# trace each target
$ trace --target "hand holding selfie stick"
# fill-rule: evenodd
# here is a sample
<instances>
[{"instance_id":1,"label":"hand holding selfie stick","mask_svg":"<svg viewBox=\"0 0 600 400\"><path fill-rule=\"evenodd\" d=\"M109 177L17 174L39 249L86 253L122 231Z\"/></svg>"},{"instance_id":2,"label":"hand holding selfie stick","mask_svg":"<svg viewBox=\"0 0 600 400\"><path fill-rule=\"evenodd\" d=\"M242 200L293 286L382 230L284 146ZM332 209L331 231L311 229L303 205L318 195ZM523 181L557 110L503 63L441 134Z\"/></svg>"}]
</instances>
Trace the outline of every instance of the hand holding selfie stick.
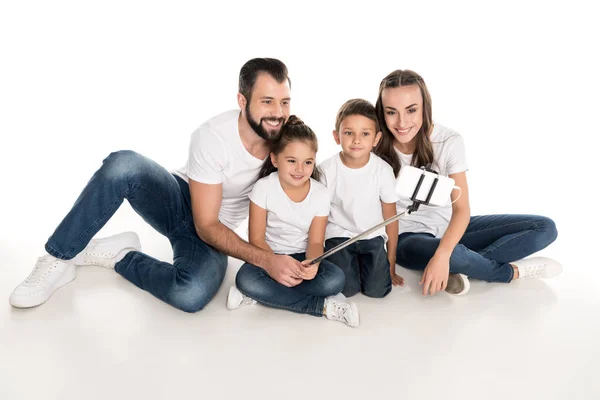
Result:
<instances>
[{"instance_id":1,"label":"hand holding selfie stick","mask_svg":"<svg viewBox=\"0 0 600 400\"><path fill-rule=\"evenodd\" d=\"M461 188L454 186L454 180L447 177L440 177L436 171L423 167L419 169L413 167L403 166L401 172L402 175L403 170L409 172L404 175L413 178L420 170L420 176L413 192L410 198L413 202L405 211L387 219L381 223L358 235L334 247L311 261L308 265L313 265L319 262L333 254L358 241L366 237L370 234L385 226L398 220L404 215L417 211L420 205L429 205L436 188L441 178L445 181L444 190L450 189L446 195L442 196L437 196L436 199L441 198L449 198L449 194L453 188ZM427 178L433 178L427 194L424 200L418 200L420 190ZM399 184L397 188L401 195L405 188L399 188L400 184L408 179L402 179L403 177L399 175ZM428 183L432 179L427 179ZM437 204L441 205L439 201Z\"/></svg>"}]
</instances>

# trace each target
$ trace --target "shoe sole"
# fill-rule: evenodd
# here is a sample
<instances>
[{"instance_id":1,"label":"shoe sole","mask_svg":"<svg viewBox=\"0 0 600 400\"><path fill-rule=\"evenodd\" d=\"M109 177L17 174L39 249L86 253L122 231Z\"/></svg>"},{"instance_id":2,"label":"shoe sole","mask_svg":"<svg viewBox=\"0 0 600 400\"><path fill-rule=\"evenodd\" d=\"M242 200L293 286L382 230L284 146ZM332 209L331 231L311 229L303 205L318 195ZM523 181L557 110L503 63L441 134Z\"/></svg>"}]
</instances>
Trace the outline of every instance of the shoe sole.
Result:
<instances>
[{"instance_id":1,"label":"shoe sole","mask_svg":"<svg viewBox=\"0 0 600 400\"><path fill-rule=\"evenodd\" d=\"M356 318L356 324L354 325L347 324L350 326L353 327L359 327L360 323L360 320L358 308L357 304L353 302L350 302L350 305L354 316L355 314Z\"/></svg>"},{"instance_id":2,"label":"shoe sole","mask_svg":"<svg viewBox=\"0 0 600 400\"><path fill-rule=\"evenodd\" d=\"M242 301L242 299L240 296L239 300L235 306L233 300L232 300L234 296L238 297L234 286L231 286L229 290L226 305L227 309L232 310L239 308Z\"/></svg>"},{"instance_id":3,"label":"shoe sole","mask_svg":"<svg viewBox=\"0 0 600 400\"><path fill-rule=\"evenodd\" d=\"M50 291L45 292L43 296L33 297L28 297L19 301L18 297L17 299L10 298L10 303L13 307L18 308L31 308L36 307L46 302L58 289L74 280L76 278L76 274L74 266L65 272L62 278L55 284L55 288Z\"/></svg>"},{"instance_id":4,"label":"shoe sole","mask_svg":"<svg viewBox=\"0 0 600 400\"><path fill-rule=\"evenodd\" d=\"M460 275L462 277L463 287L461 291L457 293L448 292L446 289L446 291L447 293L452 295L455 296L461 296L467 293L470 289L470 282L467 276L466 276L462 274L457 274Z\"/></svg>"}]
</instances>

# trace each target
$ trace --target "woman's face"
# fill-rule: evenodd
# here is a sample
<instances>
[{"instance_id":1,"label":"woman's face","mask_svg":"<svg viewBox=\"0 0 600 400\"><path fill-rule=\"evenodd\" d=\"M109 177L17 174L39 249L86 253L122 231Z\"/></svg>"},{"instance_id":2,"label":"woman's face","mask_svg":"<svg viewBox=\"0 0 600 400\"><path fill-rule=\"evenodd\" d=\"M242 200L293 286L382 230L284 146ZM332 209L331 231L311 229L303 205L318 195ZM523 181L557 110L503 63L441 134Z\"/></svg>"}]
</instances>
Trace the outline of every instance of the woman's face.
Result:
<instances>
[{"instance_id":1,"label":"woman's face","mask_svg":"<svg viewBox=\"0 0 600 400\"><path fill-rule=\"evenodd\" d=\"M382 100L383 110L385 117L385 123L394 136L397 147L401 150L408 148L420 129L423 123L423 100L421 91L418 85L409 85L393 88L387 88L382 91Z\"/></svg>"}]
</instances>

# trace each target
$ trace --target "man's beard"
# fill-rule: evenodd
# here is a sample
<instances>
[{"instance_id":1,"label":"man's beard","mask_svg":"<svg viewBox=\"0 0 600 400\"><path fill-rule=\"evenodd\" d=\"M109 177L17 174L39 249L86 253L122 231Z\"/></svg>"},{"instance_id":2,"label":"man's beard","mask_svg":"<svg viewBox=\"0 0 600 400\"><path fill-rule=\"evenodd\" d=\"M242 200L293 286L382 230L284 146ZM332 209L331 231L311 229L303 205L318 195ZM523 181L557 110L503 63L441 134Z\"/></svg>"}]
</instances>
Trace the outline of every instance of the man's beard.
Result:
<instances>
[{"instance_id":1,"label":"man's beard","mask_svg":"<svg viewBox=\"0 0 600 400\"><path fill-rule=\"evenodd\" d=\"M262 118L258 122L254 120L250 112L249 105L250 104L246 104L245 110L247 119L249 124L256 134L263 139L267 141L274 141L279 135L284 122L285 122L285 118ZM262 126L262 121L276 121L280 122L279 130L275 132L269 131Z\"/></svg>"}]
</instances>

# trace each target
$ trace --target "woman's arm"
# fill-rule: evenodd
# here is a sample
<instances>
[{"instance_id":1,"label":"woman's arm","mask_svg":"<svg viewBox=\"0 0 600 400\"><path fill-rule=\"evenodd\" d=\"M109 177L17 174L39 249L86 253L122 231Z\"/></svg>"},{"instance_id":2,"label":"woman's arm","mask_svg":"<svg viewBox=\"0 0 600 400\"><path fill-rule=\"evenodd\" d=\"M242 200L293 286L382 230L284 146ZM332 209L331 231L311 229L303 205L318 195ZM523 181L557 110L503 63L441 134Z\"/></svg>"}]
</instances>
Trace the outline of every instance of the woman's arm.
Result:
<instances>
[{"instance_id":1,"label":"woman's arm","mask_svg":"<svg viewBox=\"0 0 600 400\"><path fill-rule=\"evenodd\" d=\"M452 191L451 198L453 202L452 207L452 214L449 225L440 242L438 248L426 267L420 282L423 286L423 295L432 295L446 288L449 272L449 263L450 257L454 249L464 234L470 220L470 207L466 172L448 175L455 180L456 186L460 187L462 192L458 191Z\"/></svg>"}]
</instances>

